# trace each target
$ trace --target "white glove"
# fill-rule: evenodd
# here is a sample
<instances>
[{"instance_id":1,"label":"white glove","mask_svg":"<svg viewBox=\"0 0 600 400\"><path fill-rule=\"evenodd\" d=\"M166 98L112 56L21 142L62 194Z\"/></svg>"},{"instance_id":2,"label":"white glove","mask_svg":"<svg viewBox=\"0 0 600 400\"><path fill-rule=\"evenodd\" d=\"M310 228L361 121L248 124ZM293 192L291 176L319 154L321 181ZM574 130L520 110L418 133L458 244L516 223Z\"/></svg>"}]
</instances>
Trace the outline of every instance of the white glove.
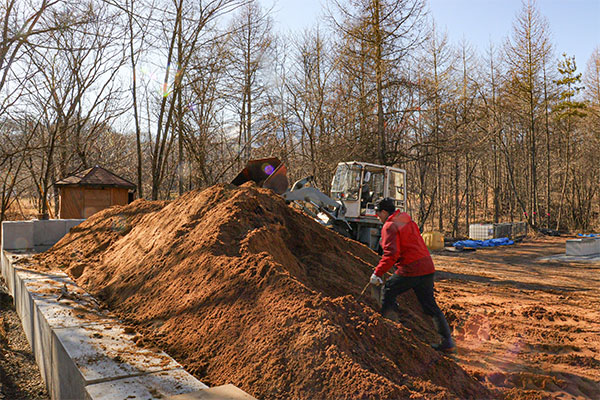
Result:
<instances>
[{"instance_id":1,"label":"white glove","mask_svg":"<svg viewBox=\"0 0 600 400\"><path fill-rule=\"evenodd\" d=\"M383 284L383 283L382 279L373 273L370 278L370 284L377 286L379 286Z\"/></svg>"}]
</instances>

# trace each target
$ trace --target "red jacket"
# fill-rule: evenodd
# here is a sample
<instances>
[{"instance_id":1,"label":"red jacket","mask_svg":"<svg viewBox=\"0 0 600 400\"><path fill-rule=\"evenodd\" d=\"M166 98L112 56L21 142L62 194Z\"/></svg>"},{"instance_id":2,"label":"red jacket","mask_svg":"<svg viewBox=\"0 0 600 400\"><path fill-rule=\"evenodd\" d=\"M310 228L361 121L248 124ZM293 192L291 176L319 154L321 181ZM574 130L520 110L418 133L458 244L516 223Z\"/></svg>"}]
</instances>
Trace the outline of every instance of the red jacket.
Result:
<instances>
[{"instance_id":1,"label":"red jacket","mask_svg":"<svg viewBox=\"0 0 600 400\"><path fill-rule=\"evenodd\" d=\"M397 209L385 222L382 228L381 239L381 245L383 249L383 255L375 270L375 275L380 277L394 266L396 267L396 274L404 276L421 276L430 274L435 272L433 261L416 224L407 213L402 213Z\"/></svg>"}]
</instances>

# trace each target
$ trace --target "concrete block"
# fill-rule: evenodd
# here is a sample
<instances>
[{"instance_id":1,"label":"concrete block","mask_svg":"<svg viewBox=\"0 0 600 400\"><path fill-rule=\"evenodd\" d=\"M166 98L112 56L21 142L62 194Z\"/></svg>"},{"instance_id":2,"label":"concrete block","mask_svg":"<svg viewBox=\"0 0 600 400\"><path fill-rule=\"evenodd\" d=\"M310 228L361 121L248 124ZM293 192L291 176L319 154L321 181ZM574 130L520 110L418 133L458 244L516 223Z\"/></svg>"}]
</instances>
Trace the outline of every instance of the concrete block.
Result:
<instances>
[{"instance_id":1,"label":"concrete block","mask_svg":"<svg viewBox=\"0 0 600 400\"><path fill-rule=\"evenodd\" d=\"M34 324L33 322L34 316L33 303L27 292L24 288L22 283L17 277L15 280L15 308L21 320L24 333L31 346L33 342L33 328Z\"/></svg>"},{"instance_id":2,"label":"concrete block","mask_svg":"<svg viewBox=\"0 0 600 400\"><path fill-rule=\"evenodd\" d=\"M33 331L31 347L40 371L40 373L47 385L51 380L53 368L53 363L51 358L47 356L52 348L53 334L51 327L48 324L43 314L39 312L39 308L35 308L36 301L34 300L34 306Z\"/></svg>"},{"instance_id":3,"label":"concrete block","mask_svg":"<svg viewBox=\"0 0 600 400\"><path fill-rule=\"evenodd\" d=\"M34 248L34 226L33 221L4 221L2 224L2 249L7 250L30 249Z\"/></svg>"},{"instance_id":4,"label":"concrete block","mask_svg":"<svg viewBox=\"0 0 600 400\"><path fill-rule=\"evenodd\" d=\"M48 356L49 350L54 348L56 337L52 330L56 328L62 328L93 323L99 321L111 321L110 317L98 310L93 298L75 285L68 276L59 273L55 275L42 274L36 279L30 279L23 281L33 303L32 308L33 315L32 328L32 341L31 345L42 376L46 382L52 382L50 386L57 393L69 393L81 398L83 392L71 388L66 391L65 387L78 383L85 384L82 379L69 379L66 385L62 382L62 378L56 378L54 371L59 364L58 370L75 370L65 363L72 364L71 360L63 358L58 365L53 358ZM62 288L66 285L70 297L59 299L62 294ZM35 276L35 272L27 271L31 274ZM72 373L66 375L71 377Z\"/></svg>"},{"instance_id":5,"label":"concrete block","mask_svg":"<svg viewBox=\"0 0 600 400\"><path fill-rule=\"evenodd\" d=\"M45 293L51 293L56 291L62 285L61 281L65 281L69 279L67 275L63 273L58 273L52 274L20 268L14 268L16 294L15 301L17 312L21 319L23 328L25 335L29 342L43 378L48 382L52 365L50 358L46 357L47 352L51 347L52 335L52 331L43 313L40 312L39 303L44 300Z\"/></svg>"},{"instance_id":6,"label":"concrete block","mask_svg":"<svg viewBox=\"0 0 600 400\"><path fill-rule=\"evenodd\" d=\"M34 228L34 246L43 246L45 247L54 245L57 242L66 234L66 224L65 220L33 220Z\"/></svg>"},{"instance_id":7,"label":"concrete block","mask_svg":"<svg viewBox=\"0 0 600 400\"><path fill-rule=\"evenodd\" d=\"M2 250L2 273L13 277L15 305L22 321L24 330L52 399L102 399L131 398L132 394L139 393L142 398L158 398L197 391L207 387L182 369L181 365L160 350L137 347L132 333L127 333L117 319L101 308L94 298L77 286L67 275L60 271L49 272L29 270L26 263L13 264L20 256Z\"/></svg>"},{"instance_id":8,"label":"concrete block","mask_svg":"<svg viewBox=\"0 0 600 400\"><path fill-rule=\"evenodd\" d=\"M69 229L73 228L73 227L78 225L84 221L86 220L82 218L83 219L64 219L63 222L64 220L67 224L67 234L69 231Z\"/></svg>"},{"instance_id":9,"label":"concrete block","mask_svg":"<svg viewBox=\"0 0 600 400\"><path fill-rule=\"evenodd\" d=\"M70 328L59 328L54 330L57 338L65 352L74 362L86 383L92 383L134 375L137 375L171 369L181 368L182 367L162 351L136 347L131 335L125 334L123 328L116 324L94 324Z\"/></svg>"},{"instance_id":10,"label":"concrete block","mask_svg":"<svg viewBox=\"0 0 600 400\"><path fill-rule=\"evenodd\" d=\"M78 225L82 222L86 220L84 219L66 219L62 220L65 221L65 235L70 232L70 230L74 227Z\"/></svg>"},{"instance_id":11,"label":"concrete block","mask_svg":"<svg viewBox=\"0 0 600 400\"><path fill-rule=\"evenodd\" d=\"M167 398L167 400L257 400L232 384L225 385L204 389L194 392L172 396Z\"/></svg>"},{"instance_id":12,"label":"concrete block","mask_svg":"<svg viewBox=\"0 0 600 400\"><path fill-rule=\"evenodd\" d=\"M185 393L194 392L207 387L184 370L179 368L173 370L158 372L145 375L131 377L88 385L86 388L86 400L92 400L135 399L164 399L174 395Z\"/></svg>"},{"instance_id":13,"label":"concrete block","mask_svg":"<svg viewBox=\"0 0 600 400\"><path fill-rule=\"evenodd\" d=\"M7 288L10 295L14 297L14 280L13 271L9 257L8 253L0 249L0 270L3 277L6 283Z\"/></svg>"},{"instance_id":14,"label":"concrete block","mask_svg":"<svg viewBox=\"0 0 600 400\"><path fill-rule=\"evenodd\" d=\"M51 367L49 370L49 379L47 382L49 392L52 399L80 399L85 398L85 380L65 348L61 339L57 337L56 331L53 331L50 349L46 349L46 356L50 361Z\"/></svg>"},{"instance_id":15,"label":"concrete block","mask_svg":"<svg viewBox=\"0 0 600 400\"><path fill-rule=\"evenodd\" d=\"M114 323L114 319L108 312L99 310L90 305L92 301L87 301L88 298L93 300L90 295L85 294L82 299L80 298L75 301L67 299L62 299L57 302L59 288L55 285L56 292L53 294L41 294L35 296L35 302L39 313L43 315L48 324L52 328L65 328L92 324L105 323Z\"/></svg>"},{"instance_id":16,"label":"concrete block","mask_svg":"<svg viewBox=\"0 0 600 400\"><path fill-rule=\"evenodd\" d=\"M15 284L15 304L17 312L21 319L23 330L28 341L40 370L40 372L45 382L49 382L48 380L52 365L49 358L45 357L47 350L51 348L51 338L52 334L51 330L41 314L37 312L35 298L27 289L28 284L44 279L44 276L32 271L25 270L18 268L14 268Z\"/></svg>"},{"instance_id":17,"label":"concrete block","mask_svg":"<svg viewBox=\"0 0 600 400\"><path fill-rule=\"evenodd\" d=\"M567 256L587 256L594 255L600 253L599 242L597 238L582 238L580 239L570 239L566 241L566 252L565 252Z\"/></svg>"},{"instance_id":18,"label":"concrete block","mask_svg":"<svg viewBox=\"0 0 600 400\"><path fill-rule=\"evenodd\" d=\"M2 273L5 280L10 293L14 299L16 290L15 275L15 270L14 265L19 259L24 256L21 254L16 254L12 252L2 251Z\"/></svg>"}]
</instances>

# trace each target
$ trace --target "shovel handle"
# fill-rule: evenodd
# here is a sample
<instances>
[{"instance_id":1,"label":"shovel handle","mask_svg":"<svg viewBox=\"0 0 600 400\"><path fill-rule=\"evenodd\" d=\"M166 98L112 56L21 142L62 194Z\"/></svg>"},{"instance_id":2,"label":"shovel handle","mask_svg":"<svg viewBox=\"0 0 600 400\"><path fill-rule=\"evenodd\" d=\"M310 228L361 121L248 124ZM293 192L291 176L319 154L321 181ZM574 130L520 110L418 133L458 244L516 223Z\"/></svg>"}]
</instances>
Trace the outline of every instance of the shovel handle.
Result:
<instances>
[{"instance_id":1,"label":"shovel handle","mask_svg":"<svg viewBox=\"0 0 600 400\"><path fill-rule=\"evenodd\" d=\"M359 298L363 296L361 295L363 295L370 284L370 282L368 282L361 292L359 296Z\"/></svg>"}]
</instances>

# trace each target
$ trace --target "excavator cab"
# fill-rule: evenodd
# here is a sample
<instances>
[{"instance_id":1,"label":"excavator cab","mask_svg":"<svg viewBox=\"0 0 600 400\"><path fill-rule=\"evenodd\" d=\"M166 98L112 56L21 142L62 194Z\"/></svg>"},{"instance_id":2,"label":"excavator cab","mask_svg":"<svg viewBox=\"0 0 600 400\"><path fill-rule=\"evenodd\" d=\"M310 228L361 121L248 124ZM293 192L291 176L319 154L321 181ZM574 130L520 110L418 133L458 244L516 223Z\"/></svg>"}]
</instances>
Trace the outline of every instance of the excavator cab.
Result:
<instances>
[{"instance_id":1,"label":"excavator cab","mask_svg":"<svg viewBox=\"0 0 600 400\"><path fill-rule=\"evenodd\" d=\"M397 208L406 211L406 196L405 192L406 182L406 171L397 168L361 162L352 161L338 164L332 183L331 196L334 200L343 201L346 207L346 217L354 218L367 217L376 217L374 205L377 200L387 197L394 199Z\"/></svg>"},{"instance_id":2,"label":"excavator cab","mask_svg":"<svg viewBox=\"0 0 600 400\"><path fill-rule=\"evenodd\" d=\"M406 173L403 169L361 162L353 161L339 163L332 181L331 198L344 204L346 208L345 218L351 227L350 234L354 239L366 244L373 249L377 249L380 235L381 223L378 219L375 212L375 203L379 200L386 197L394 199L397 210L406 211Z\"/></svg>"}]
</instances>

